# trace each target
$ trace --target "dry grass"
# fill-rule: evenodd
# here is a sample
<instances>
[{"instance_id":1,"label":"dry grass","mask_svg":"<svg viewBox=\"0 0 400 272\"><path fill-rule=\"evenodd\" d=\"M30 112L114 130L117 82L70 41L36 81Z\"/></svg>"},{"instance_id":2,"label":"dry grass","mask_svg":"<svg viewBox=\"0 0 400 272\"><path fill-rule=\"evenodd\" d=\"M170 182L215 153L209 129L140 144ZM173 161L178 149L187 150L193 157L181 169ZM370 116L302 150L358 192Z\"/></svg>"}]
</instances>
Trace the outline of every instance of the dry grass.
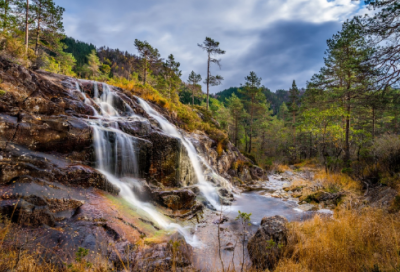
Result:
<instances>
[{"instance_id":1,"label":"dry grass","mask_svg":"<svg viewBox=\"0 0 400 272\"><path fill-rule=\"evenodd\" d=\"M284 173L286 171L292 171L288 165L278 164L274 163L272 167L272 170L277 172L280 173Z\"/></svg>"},{"instance_id":2,"label":"dry grass","mask_svg":"<svg viewBox=\"0 0 400 272\"><path fill-rule=\"evenodd\" d=\"M316 171L314 178L314 180L328 190L331 190L336 191L334 190L345 191L354 193L358 193L361 191L362 187L361 183L357 181L356 181L347 175L342 173L329 173L331 172L326 173L325 171L321 170L317 172Z\"/></svg>"},{"instance_id":3,"label":"dry grass","mask_svg":"<svg viewBox=\"0 0 400 272\"><path fill-rule=\"evenodd\" d=\"M276 271L341 271L345 272L350 271L374 271L371 269L379 267L380 271L399 271L395 269L400 269L399 243L400 233L400 219L398 215L390 215L381 210L373 209L366 209L361 211L349 210L344 210L338 211L333 219L326 219L316 216L312 220L301 223L297 222L290 225L289 243L286 249L286 258L281 261Z\"/></svg>"}]
</instances>

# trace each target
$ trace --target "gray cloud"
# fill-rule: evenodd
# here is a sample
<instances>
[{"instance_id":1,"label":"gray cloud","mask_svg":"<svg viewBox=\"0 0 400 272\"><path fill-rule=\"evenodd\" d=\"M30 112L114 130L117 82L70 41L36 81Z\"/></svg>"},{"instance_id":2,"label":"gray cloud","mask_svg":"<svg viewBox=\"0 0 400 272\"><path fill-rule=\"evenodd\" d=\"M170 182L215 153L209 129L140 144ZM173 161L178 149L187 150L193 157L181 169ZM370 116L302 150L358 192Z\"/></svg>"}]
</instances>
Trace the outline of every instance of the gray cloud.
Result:
<instances>
[{"instance_id":1,"label":"gray cloud","mask_svg":"<svg viewBox=\"0 0 400 272\"><path fill-rule=\"evenodd\" d=\"M222 71L212 70L226 78L222 86L212 88L213 93L231 86L237 86L244 81L245 77L252 69L263 78L263 84L273 90L289 87L293 79L297 79L300 87L322 66L326 39L339 29L342 21L360 11L360 6L351 0L283 0L279 1L273 0L167 0L118 0L114 1L104 0L54 0L57 4L66 8L64 19L66 34L80 40L100 46L104 45L135 53L133 42L135 38L146 40L159 49L164 58L172 52L181 64L184 80L192 69L205 77L206 65L206 55L197 46L207 35L221 42L221 47L228 52L222 58Z\"/></svg>"}]
</instances>

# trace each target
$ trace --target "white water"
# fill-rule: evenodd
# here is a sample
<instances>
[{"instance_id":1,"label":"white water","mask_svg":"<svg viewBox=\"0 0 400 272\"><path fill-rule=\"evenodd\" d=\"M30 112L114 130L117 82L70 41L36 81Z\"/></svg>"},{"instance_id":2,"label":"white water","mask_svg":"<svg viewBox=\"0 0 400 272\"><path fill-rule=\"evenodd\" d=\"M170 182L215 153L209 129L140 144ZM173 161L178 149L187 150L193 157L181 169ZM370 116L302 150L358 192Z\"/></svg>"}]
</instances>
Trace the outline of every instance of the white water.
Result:
<instances>
[{"instance_id":1,"label":"white water","mask_svg":"<svg viewBox=\"0 0 400 272\"><path fill-rule=\"evenodd\" d=\"M196 150L191 141L182 135L177 129L174 125L173 125L165 118L151 107L147 102L140 98L138 98L140 104L145 111L153 118L159 123L163 131L170 136L175 137L180 139L186 150L196 175L198 186L202 193L212 206L218 210L222 209L219 200L219 196L215 188L209 183L204 175L204 170L201 165L204 165L210 172L212 177L218 180L221 184L223 186L231 189L231 184L223 178L214 172L214 170L206 163L204 159L199 156Z\"/></svg>"},{"instance_id":2,"label":"white water","mask_svg":"<svg viewBox=\"0 0 400 272\"><path fill-rule=\"evenodd\" d=\"M196 238L196 236L191 236L187 230L179 225L171 222L163 215L157 211L152 204L139 201L133 192L134 185L139 183L136 179L139 175L136 152L137 146L137 138L129 135L119 129L118 122L128 118L143 119L134 114L132 109L125 103L124 107L128 110L122 114L128 114L128 117L122 117L116 108L116 93L112 92L108 85L103 84L103 92L101 97L98 88L97 83L94 83L94 96L93 100L89 99L81 90L77 81L76 88L84 97L84 102L93 108L98 119L89 121L94 133L93 134L96 157L96 165L99 171L104 174L111 183L120 189L120 195L129 203L134 207L143 211L162 228L168 230L177 230L184 236L187 242L193 246L200 246L201 244ZM99 113L94 109L93 103L102 111ZM124 183L122 180L129 181Z\"/></svg>"}]
</instances>

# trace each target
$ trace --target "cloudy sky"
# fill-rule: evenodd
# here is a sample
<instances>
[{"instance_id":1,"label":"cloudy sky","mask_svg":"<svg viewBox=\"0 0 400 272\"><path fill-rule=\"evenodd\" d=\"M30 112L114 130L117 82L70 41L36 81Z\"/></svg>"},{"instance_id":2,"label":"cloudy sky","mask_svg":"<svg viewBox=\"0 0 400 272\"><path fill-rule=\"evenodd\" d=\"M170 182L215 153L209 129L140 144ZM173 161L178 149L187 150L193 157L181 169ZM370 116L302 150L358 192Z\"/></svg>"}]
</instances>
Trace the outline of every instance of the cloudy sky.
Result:
<instances>
[{"instance_id":1,"label":"cloudy sky","mask_svg":"<svg viewBox=\"0 0 400 272\"><path fill-rule=\"evenodd\" d=\"M65 8L64 21L66 34L80 40L100 46L104 45L133 53L137 53L133 45L135 39L146 40L160 51L161 55L166 58L171 52L181 64L184 80L192 70L206 77L206 53L196 46L208 36L220 42L221 46L227 53L222 56L222 69L214 68L213 72L220 74L225 78L223 85L210 89L213 93L244 82L244 78L250 71L254 71L263 79L262 84L274 91L281 88L288 89L293 79L297 81L299 87L305 87L306 82L323 64L324 52L326 48L326 40L341 28L341 23L356 14L363 14L367 12L359 1L347 0L112 0L54 0L57 4Z\"/></svg>"}]
</instances>

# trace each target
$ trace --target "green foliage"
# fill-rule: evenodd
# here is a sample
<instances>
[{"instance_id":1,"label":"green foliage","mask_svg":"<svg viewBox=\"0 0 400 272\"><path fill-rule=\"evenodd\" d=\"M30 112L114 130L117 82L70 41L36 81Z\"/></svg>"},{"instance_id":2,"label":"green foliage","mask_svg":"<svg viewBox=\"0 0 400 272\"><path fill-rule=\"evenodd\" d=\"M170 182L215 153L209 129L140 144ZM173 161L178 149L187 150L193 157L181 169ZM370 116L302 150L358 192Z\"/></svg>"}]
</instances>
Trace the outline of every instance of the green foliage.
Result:
<instances>
[{"instance_id":1,"label":"green foliage","mask_svg":"<svg viewBox=\"0 0 400 272\"><path fill-rule=\"evenodd\" d=\"M137 39L136 38L134 44L141 58L140 65L141 63L141 68L143 81L143 85L145 85L147 81L147 76L149 68L151 65L159 61L160 57L160 55L158 49L154 48L146 41L141 41Z\"/></svg>"},{"instance_id":2,"label":"green foliage","mask_svg":"<svg viewBox=\"0 0 400 272\"><path fill-rule=\"evenodd\" d=\"M0 90L0 96L2 96L6 94L6 91L1 89Z\"/></svg>"},{"instance_id":3,"label":"green foliage","mask_svg":"<svg viewBox=\"0 0 400 272\"><path fill-rule=\"evenodd\" d=\"M76 60L76 65L79 67L83 67L88 61L88 57L90 53L94 50L96 50L96 47L92 44L90 44L76 40L71 37L67 37L63 39L62 38L61 42L66 45L64 52L72 54L72 55Z\"/></svg>"},{"instance_id":4,"label":"green foliage","mask_svg":"<svg viewBox=\"0 0 400 272\"><path fill-rule=\"evenodd\" d=\"M247 213L239 211L238 212L238 216L234 219L237 220L241 223L241 224L250 226L251 224L251 217L252 213Z\"/></svg>"},{"instance_id":5,"label":"green foliage","mask_svg":"<svg viewBox=\"0 0 400 272\"><path fill-rule=\"evenodd\" d=\"M77 252L75 253L76 255L76 259L75 257L76 262L82 262L83 258L84 258L89 254L89 250L81 247L79 247Z\"/></svg>"},{"instance_id":6,"label":"green foliage","mask_svg":"<svg viewBox=\"0 0 400 272\"><path fill-rule=\"evenodd\" d=\"M84 270L89 269L93 267L93 264L84 260L84 258L88 256L89 252L89 250L81 247L79 247L77 252L75 253L76 257L75 258L76 264L68 264L67 267L69 271L74 272L78 272Z\"/></svg>"}]
</instances>

